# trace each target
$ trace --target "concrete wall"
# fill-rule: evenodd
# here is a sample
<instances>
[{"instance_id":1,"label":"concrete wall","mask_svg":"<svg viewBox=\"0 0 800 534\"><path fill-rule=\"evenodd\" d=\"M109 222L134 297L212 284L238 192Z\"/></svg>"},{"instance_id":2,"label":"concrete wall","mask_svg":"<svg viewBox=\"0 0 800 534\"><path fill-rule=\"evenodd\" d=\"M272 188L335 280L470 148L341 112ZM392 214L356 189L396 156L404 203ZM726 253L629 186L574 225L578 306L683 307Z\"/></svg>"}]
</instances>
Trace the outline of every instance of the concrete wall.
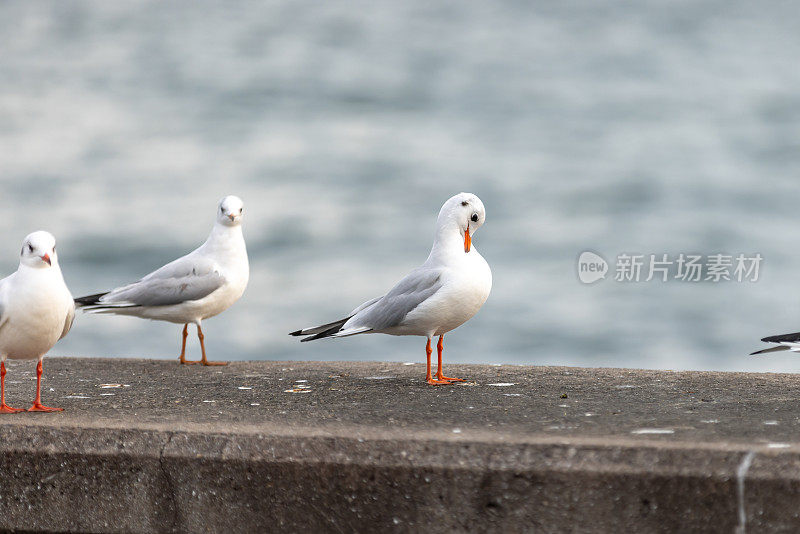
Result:
<instances>
[{"instance_id":1,"label":"concrete wall","mask_svg":"<svg viewBox=\"0 0 800 534\"><path fill-rule=\"evenodd\" d=\"M19 414L0 418L0 527L4 530L122 532L257 532L287 529L339 532L405 531L604 532L677 532L800 531L800 448L793 442L723 439L710 430L707 439L680 440L680 428L672 424L672 433L633 432L654 417L673 422L668 413L637 421L619 398L611 398L614 408L588 417L584 411L575 414L575 427L565 435L532 428L552 428L552 421L537 418L537 407L573 405L590 398L598 377L608 372L642 387L656 380L700 389L691 380L708 380L711 375L608 370L566 370L559 368L517 368L505 374L516 386L489 386L498 369L466 365L459 370L476 378L474 385L447 389L417 385L419 367L410 369L396 364L348 364L345 372L335 373L336 364L263 363L234 365L219 373L180 368L172 362L89 361L78 369L68 359L51 362L50 404L70 403L65 414ZM382 389L388 397L396 390L405 400L393 410L363 397L362 381L370 395ZM111 372L132 380L114 396L99 396ZM302 376L319 395L285 393L287 378ZM771 382L777 375L730 375L716 377L733 385L748 380ZM542 393L547 376L571 377L549 395ZM674 412L697 431L694 414L679 403ZM653 400L668 406L665 394L677 388L648 391ZM528 402L499 393L519 385ZM583 422L608 415L612 430ZM374 379L376 372L388 366L394 379ZM782 425L761 425L764 414L751 410L763 429ZM156 396L157 374L167 384ZM354 424L384 417L384 424ZM244 417L247 407L262 410ZM782 440L795 430L783 427Z\"/></svg>"}]
</instances>

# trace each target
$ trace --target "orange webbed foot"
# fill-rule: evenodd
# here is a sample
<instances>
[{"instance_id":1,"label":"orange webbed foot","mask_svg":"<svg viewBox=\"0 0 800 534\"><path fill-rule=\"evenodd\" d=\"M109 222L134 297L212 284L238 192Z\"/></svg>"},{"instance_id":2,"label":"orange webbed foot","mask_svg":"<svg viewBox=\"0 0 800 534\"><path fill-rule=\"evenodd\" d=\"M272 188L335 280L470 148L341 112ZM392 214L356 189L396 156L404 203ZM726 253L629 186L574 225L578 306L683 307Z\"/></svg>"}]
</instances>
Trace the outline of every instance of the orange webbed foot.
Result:
<instances>
[{"instance_id":1,"label":"orange webbed foot","mask_svg":"<svg viewBox=\"0 0 800 534\"><path fill-rule=\"evenodd\" d=\"M31 412L59 412L64 410L63 408L59 408L49 407L45 406L40 403L35 403L26 411Z\"/></svg>"},{"instance_id":2,"label":"orange webbed foot","mask_svg":"<svg viewBox=\"0 0 800 534\"><path fill-rule=\"evenodd\" d=\"M9 406L4 403L0 406L0 414L9 414L23 412L25 411L25 409L15 408Z\"/></svg>"},{"instance_id":3,"label":"orange webbed foot","mask_svg":"<svg viewBox=\"0 0 800 534\"><path fill-rule=\"evenodd\" d=\"M444 375L439 374L435 377L439 380L449 381L454 382L466 382L467 380L465 379L449 377L444 376Z\"/></svg>"},{"instance_id":4,"label":"orange webbed foot","mask_svg":"<svg viewBox=\"0 0 800 534\"><path fill-rule=\"evenodd\" d=\"M447 380L442 380L431 378L425 380L430 385L445 385L453 383Z\"/></svg>"}]
</instances>

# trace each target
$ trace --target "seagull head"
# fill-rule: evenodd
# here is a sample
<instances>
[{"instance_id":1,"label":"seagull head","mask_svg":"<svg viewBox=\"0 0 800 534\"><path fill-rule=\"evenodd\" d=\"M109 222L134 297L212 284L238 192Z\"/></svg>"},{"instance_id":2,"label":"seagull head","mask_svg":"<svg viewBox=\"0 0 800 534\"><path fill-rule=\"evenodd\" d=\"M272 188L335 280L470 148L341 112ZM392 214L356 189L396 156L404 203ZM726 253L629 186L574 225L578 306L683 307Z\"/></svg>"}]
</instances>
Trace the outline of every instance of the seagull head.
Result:
<instances>
[{"instance_id":1,"label":"seagull head","mask_svg":"<svg viewBox=\"0 0 800 534\"><path fill-rule=\"evenodd\" d=\"M38 231L28 235L25 239L22 246L20 264L35 268L47 268L53 266L57 266L56 242L54 236L48 232L44 231Z\"/></svg>"},{"instance_id":2,"label":"seagull head","mask_svg":"<svg viewBox=\"0 0 800 534\"><path fill-rule=\"evenodd\" d=\"M471 236L482 226L485 221L485 209L481 200L474 194L462 192L448 199L443 205L439 215L438 222L440 226L446 225L450 226L455 224L464 240L464 252L469 253L471 249Z\"/></svg>"},{"instance_id":3,"label":"seagull head","mask_svg":"<svg viewBox=\"0 0 800 534\"><path fill-rule=\"evenodd\" d=\"M243 213L243 201L238 197L230 195L232 196L227 196L220 201L217 211L217 222L226 226L237 226L241 224Z\"/></svg>"}]
</instances>

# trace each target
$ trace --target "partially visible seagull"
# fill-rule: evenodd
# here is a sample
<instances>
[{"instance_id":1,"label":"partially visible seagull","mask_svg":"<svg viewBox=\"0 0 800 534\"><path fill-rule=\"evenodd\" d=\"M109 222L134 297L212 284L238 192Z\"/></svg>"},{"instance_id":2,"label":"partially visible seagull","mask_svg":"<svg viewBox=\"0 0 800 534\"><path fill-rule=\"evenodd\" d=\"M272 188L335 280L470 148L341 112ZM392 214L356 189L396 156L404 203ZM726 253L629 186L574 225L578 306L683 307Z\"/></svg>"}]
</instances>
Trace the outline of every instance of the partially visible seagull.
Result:
<instances>
[{"instance_id":1,"label":"partially visible seagull","mask_svg":"<svg viewBox=\"0 0 800 534\"><path fill-rule=\"evenodd\" d=\"M775 346L754 352L750 355L755 355L789 350L795 352L800 352L800 332L797 333L785 334L767 337L761 339L762 342L773 343L778 344Z\"/></svg>"},{"instance_id":2,"label":"partially visible seagull","mask_svg":"<svg viewBox=\"0 0 800 534\"><path fill-rule=\"evenodd\" d=\"M179 360L181 364L227 365L227 362L210 362L207 358L201 326L202 321L218 314L230 307L242 296L249 279L249 264L241 226L243 214L243 203L237 196L227 196L220 201L216 214L216 221L207 240L197 249L149 274L137 282L102 293L76 298L75 302L87 312L125 315L184 324L182 335L182 346ZM186 343L189 323L196 325L202 352L201 361L190 361L185 358Z\"/></svg>"},{"instance_id":3,"label":"partially visible seagull","mask_svg":"<svg viewBox=\"0 0 800 534\"><path fill-rule=\"evenodd\" d=\"M305 342L328 337L342 337L364 333L382 333L394 335L418 335L427 337L426 353L427 361L426 382L432 385L448 384L464 379L445 377L442 372L443 336L473 317L488 298L492 283L491 271L487 263L471 243L471 235L485 222L485 208L479 197L469 193L460 193L447 200L440 210L432 249L426 261L404 278L385 295L366 302L338 321L292 332L292 336L310 336L300 340ZM431 376L431 339L438 335L438 369L436 375Z\"/></svg>"},{"instance_id":4,"label":"partially visible seagull","mask_svg":"<svg viewBox=\"0 0 800 534\"><path fill-rule=\"evenodd\" d=\"M4 380L7 372L4 363L6 359L38 359L36 397L29 411L53 412L64 410L41 405L41 378L43 371L43 357L55 344L69 332L75 316L73 299L64 281L57 259L55 238L49 232L37 231L27 236L23 242L19 267L16 272L0 281L0 413L16 413L24 410L8 406L5 402Z\"/></svg>"}]
</instances>

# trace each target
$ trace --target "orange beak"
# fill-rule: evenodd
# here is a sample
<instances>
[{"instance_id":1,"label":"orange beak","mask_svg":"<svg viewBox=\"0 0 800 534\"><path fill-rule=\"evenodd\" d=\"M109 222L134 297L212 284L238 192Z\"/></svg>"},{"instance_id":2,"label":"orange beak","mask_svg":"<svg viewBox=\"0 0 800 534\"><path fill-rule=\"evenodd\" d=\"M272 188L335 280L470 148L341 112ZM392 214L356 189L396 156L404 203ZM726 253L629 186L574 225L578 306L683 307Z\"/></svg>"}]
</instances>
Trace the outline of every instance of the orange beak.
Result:
<instances>
[{"instance_id":1,"label":"orange beak","mask_svg":"<svg viewBox=\"0 0 800 534\"><path fill-rule=\"evenodd\" d=\"M231 221L234 221L236 216L235 214L231 214L229 215L228 216Z\"/></svg>"},{"instance_id":2,"label":"orange beak","mask_svg":"<svg viewBox=\"0 0 800 534\"><path fill-rule=\"evenodd\" d=\"M469 223L468 225L465 232L464 248L465 252L466 253L470 252L471 248L471 239L469 231Z\"/></svg>"},{"instance_id":3,"label":"orange beak","mask_svg":"<svg viewBox=\"0 0 800 534\"><path fill-rule=\"evenodd\" d=\"M51 265L51 260L48 254L44 254L45 255L41 256L41 259L49 265Z\"/></svg>"}]
</instances>

